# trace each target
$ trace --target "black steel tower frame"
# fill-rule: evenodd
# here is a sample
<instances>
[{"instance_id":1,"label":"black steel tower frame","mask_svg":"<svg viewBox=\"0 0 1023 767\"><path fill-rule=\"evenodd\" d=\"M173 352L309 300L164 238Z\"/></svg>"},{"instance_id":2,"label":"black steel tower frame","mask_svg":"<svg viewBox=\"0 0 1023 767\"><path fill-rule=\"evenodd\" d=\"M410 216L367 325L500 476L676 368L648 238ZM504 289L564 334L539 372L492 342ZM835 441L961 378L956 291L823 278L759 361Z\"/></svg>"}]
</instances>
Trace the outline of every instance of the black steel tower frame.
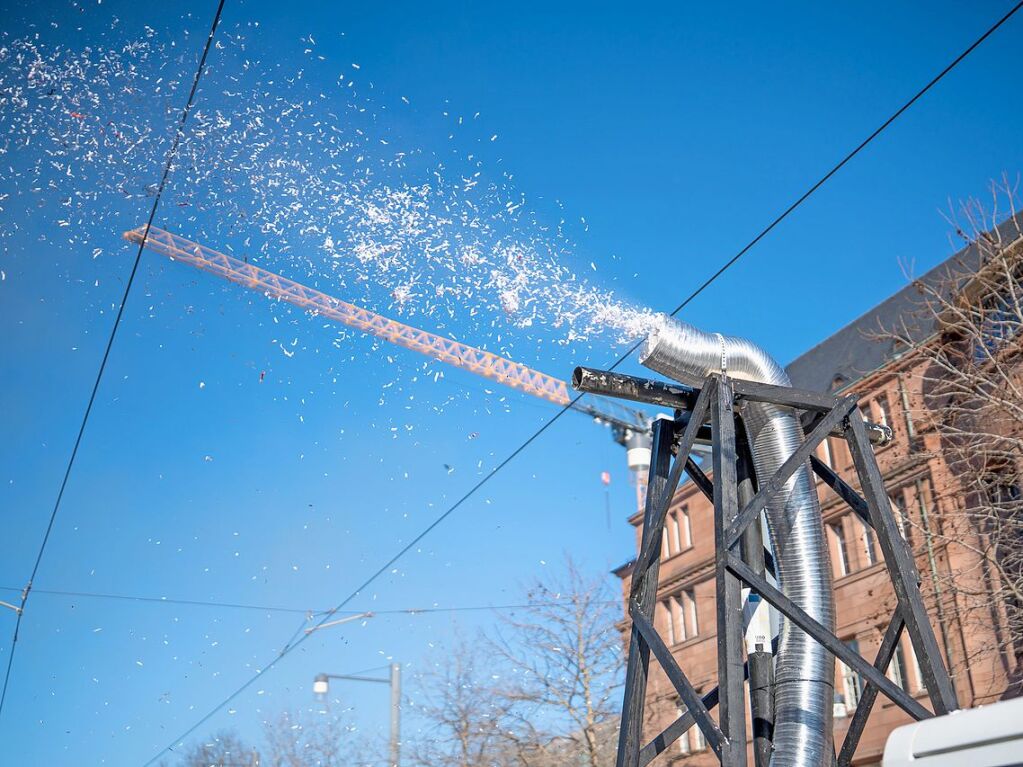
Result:
<instances>
[{"instance_id":1,"label":"black steel tower frame","mask_svg":"<svg viewBox=\"0 0 1023 767\"><path fill-rule=\"evenodd\" d=\"M858 674L866 681L841 749L832 762L840 767L849 767L878 694L882 693L916 720L951 712L959 707L953 683L945 666L921 595L920 580L911 551L899 531L872 448L867 425L854 398L730 379L724 374L711 374L700 390L581 367L572 379L579 390L674 407L675 418L655 421L640 551L633 567L628 607L631 630L616 767L644 767L696 725L724 767L747 767L747 729L744 681L749 680L754 764L767 767L772 751L773 705L773 656L760 646L744 660L742 587L764 600ZM875 532L898 603L873 662L866 660L772 585L773 560L763 544L760 519L767 506L794 472L809 461L813 471ZM684 472L714 505L718 686L701 697L653 626L662 533L670 504ZM806 434L804 441L772 477L755 477L749 446L735 408L743 401L771 403L801 412ZM648 743L641 743L651 654L664 671L685 706L681 715ZM933 713L885 675L904 630L909 633ZM859 493L812 453L831 434L847 440L861 489ZM712 443L712 474L710 478L691 458L696 439ZM709 713L717 706L717 722Z\"/></svg>"}]
</instances>

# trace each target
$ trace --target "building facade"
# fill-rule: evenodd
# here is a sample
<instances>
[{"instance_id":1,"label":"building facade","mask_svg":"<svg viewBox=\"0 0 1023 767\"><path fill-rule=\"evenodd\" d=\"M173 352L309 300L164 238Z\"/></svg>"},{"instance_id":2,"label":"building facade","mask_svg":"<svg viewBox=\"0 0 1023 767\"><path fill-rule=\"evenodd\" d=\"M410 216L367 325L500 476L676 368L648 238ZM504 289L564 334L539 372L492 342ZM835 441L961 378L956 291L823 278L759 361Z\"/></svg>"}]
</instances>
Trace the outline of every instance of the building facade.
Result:
<instances>
[{"instance_id":1,"label":"building facade","mask_svg":"<svg viewBox=\"0 0 1023 767\"><path fill-rule=\"evenodd\" d=\"M965 602L992 589L980 549L972 543L973 530L955 523L964 492L961 478L951 467L943 436L928 417L927 381L934 378L927 357L877 332L916 314L919 291L909 286L791 363L787 368L795 387L857 395L865 414L894 430L894 441L875 450L897 520L914 553L929 614L961 705L969 707L999 700L1018 682L1020 656L1005 639L1005 616L988 603L980 621ZM705 692L717 685L713 506L690 481L680 487L670 508L663 536L655 626L698 691ZM873 659L896 603L875 536L828 487L817 483L830 554L836 612L836 634L867 659ZM888 733L911 719L881 694L875 704L857 752L856 765L879 765ZM651 664L645 735L648 740L679 715L680 705L674 689L656 663ZM839 749L863 689L863 681L840 661L836 661L834 740ZM905 632L887 675L926 707L930 707L911 644ZM718 763L695 727L658 759L697 767ZM849 449L841 438L829 438L819 448L816 456L857 487ZM946 278L950 267L983 257L968 249L922 278L933 282ZM911 341L940 336L940 328L928 323L910 329ZM631 563L616 570L628 600ZM1007 491L1019 493L1019 466L1008 472ZM640 546L642 514L629 518L635 529L636 551ZM619 626L628 631L627 618Z\"/></svg>"}]
</instances>

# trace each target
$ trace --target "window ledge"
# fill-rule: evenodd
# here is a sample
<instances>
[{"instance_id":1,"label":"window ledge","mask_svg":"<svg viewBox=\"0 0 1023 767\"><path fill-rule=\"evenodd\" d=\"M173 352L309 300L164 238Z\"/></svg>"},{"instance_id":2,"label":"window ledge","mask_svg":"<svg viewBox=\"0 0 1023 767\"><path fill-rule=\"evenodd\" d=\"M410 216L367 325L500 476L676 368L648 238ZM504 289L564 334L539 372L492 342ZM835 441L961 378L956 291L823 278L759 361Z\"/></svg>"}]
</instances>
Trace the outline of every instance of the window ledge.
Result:
<instances>
[{"instance_id":1,"label":"window ledge","mask_svg":"<svg viewBox=\"0 0 1023 767\"><path fill-rule=\"evenodd\" d=\"M703 635L697 634L683 640L670 645L669 644L669 649L673 651L678 650L683 650L707 640L713 637L713 635Z\"/></svg>"},{"instance_id":2,"label":"window ledge","mask_svg":"<svg viewBox=\"0 0 1023 767\"><path fill-rule=\"evenodd\" d=\"M659 560L660 563L668 562L681 556L691 551L695 548L693 544L690 544L679 551L671 554L666 557L661 557Z\"/></svg>"},{"instance_id":3,"label":"window ledge","mask_svg":"<svg viewBox=\"0 0 1023 767\"><path fill-rule=\"evenodd\" d=\"M884 569L884 561L882 560L873 564L847 574L835 577L833 586L835 588L856 582L858 580L881 571Z\"/></svg>"},{"instance_id":4,"label":"window ledge","mask_svg":"<svg viewBox=\"0 0 1023 767\"><path fill-rule=\"evenodd\" d=\"M921 688L911 692L907 690L906 692L915 700L929 702L929 696L926 688ZM879 702L882 709L901 708L897 704L886 697L883 693L879 693ZM885 676L892 681L889 677Z\"/></svg>"}]
</instances>

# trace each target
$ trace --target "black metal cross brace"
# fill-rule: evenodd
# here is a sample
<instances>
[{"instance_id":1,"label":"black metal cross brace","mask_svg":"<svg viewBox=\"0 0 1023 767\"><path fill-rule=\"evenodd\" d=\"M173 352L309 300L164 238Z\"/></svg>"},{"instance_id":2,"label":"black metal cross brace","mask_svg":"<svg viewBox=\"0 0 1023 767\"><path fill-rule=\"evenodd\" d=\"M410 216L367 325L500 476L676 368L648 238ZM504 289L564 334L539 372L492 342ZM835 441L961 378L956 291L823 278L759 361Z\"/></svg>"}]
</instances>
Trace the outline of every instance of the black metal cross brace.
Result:
<instances>
[{"instance_id":1,"label":"black metal cross brace","mask_svg":"<svg viewBox=\"0 0 1023 767\"><path fill-rule=\"evenodd\" d=\"M723 766L746 767L750 741L756 767L766 767L772 751L773 701L772 652L760 646L746 654L743 638L742 585L777 609L795 629L803 631L867 680L837 761L839 767L849 766L874 702L880 692L917 719L933 715L885 675L903 631L908 632L920 663L922 678L934 712L943 713L958 707L954 689L942 661L919 589L919 579L910 550L898 532L864 424L853 397L838 398L819 393L742 381L715 374L702 387L672 401L680 405L675 421L657 420L653 432L653 446L639 555L633 567L628 609L632 624L616 767L643 767L696 725ZM808 463L814 472L876 533L898 604L873 663L868 662L812 617L767 578L774 565L760 534L761 515L793 474ZM714 504L718 686L701 697L654 626L662 534L667 513L684 473ZM771 403L811 414L809 435L772 477L756 478L743 426L734 413L742 400ZM651 654L661 667L685 708L681 715L644 746L642 736ZM848 440L863 496L812 454L823 440L838 433ZM712 448L712 478L689 455L697 439L706 440L708 425ZM630 379L629 392L669 391L673 385ZM750 679L751 738L747 734L744 681ZM624 389L603 394L631 396Z\"/></svg>"}]
</instances>

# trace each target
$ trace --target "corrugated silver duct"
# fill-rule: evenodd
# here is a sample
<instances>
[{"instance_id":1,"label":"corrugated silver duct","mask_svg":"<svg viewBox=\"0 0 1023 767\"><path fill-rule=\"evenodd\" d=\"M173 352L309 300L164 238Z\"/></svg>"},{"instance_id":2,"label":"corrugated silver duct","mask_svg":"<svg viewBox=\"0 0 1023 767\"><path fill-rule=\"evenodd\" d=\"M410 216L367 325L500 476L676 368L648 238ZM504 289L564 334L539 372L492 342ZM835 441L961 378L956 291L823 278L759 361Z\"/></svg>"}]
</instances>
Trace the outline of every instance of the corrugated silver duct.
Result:
<instances>
[{"instance_id":1,"label":"corrugated silver duct","mask_svg":"<svg viewBox=\"0 0 1023 767\"><path fill-rule=\"evenodd\" d=\"M773 767L825 767L831 760L834 658L809 636L783 621L776 663L776 710ZM819 505L809 464L796 471L766 511L782 591L824 626L833 629L834 622L830 568ZM685 323L666 318L661 328L648 337L640 356L642 365L687 385L700 386L709 374L725 370L730 377L778 385L791 385L786 372L764 350L747 340L700 331ZM773 404L746 402L739 412L752 445L754 464L759 477L770 477L800 445L804 434L794 411Z\"/></svg>"}]
</instances>

